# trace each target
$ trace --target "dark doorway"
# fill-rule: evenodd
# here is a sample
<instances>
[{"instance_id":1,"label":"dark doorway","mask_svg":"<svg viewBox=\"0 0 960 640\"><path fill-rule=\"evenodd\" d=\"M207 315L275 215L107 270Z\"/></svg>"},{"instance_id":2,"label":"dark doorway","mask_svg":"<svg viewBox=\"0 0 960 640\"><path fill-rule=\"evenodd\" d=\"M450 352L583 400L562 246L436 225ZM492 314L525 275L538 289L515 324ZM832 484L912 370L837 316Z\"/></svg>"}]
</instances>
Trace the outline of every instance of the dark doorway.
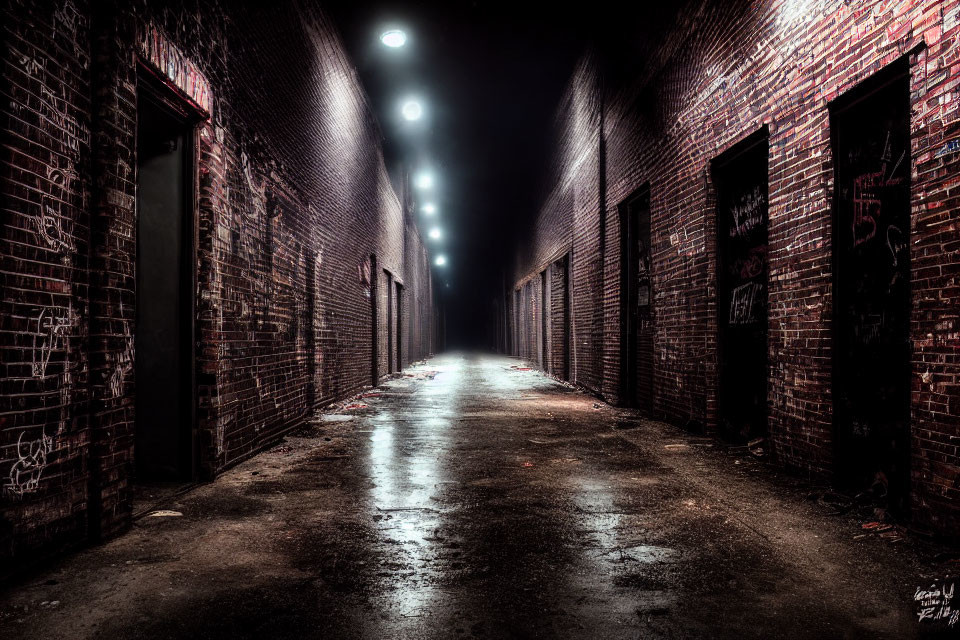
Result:
<instances>
[{"instance_id":1,"label":"dark doorway","mask_svg":"<svg viewBox=\"0 0 960 640\"><path fill-rule=\"evenodd\" d=\"M403 339L403 303L404 299L403 292L403 285L397 281L395 284L396 291L395 295L396 335L396 371L400 372L403 368L403 351L402 347Z\"/></svg>"},{"instance_id":2,"label":"dark doorway","mask_svg":"<svg viewBox=\"0 0 960 640\"><path fill-rule=\"evenodd\" d=\"M717 200L718 337L719 365L718 402L719 426L726 437L739 441L765 436L767 430L768 216L768 130L764 128L739 143L713 161L712 168Z\"/></svg>"},{"instance_id":3,"label":"dark doorway","mask_svg":"<svg viewBox=\"0 0 960 640\"><path fill-rule=\"evenodd\" d=\"M569 305L569 293L568 272L569 256L565 256L553 263L548 271L549 276L550 326L550 359L551 373L563 379L569 379L570 326Z\"/></svg>"},{"instance_id":4,"label":"dark doorway","mask_svg":"<svg viewBox=\"0 0 960 640\"><path fill-rule=\"evenodd\" d=\"M394 285L392 275L386 270L384 270L386 301L386 316L387 342L386 346L387 352L387 372L392 374L395 370L394 323Z\"/></svg>"},{"instance_id":5,"label":"dark doorway","mask_svg":"<svg viewBox=\"0 0 960 640\"><path fill-rule=\"evenodd\" d=\"M370 260L370 290L371 312L371 343L372 347L371 356L371 379L373 387L377 385L379 380L379 352L380 348L379 339L379 306L378 302L379 290L378 283L379 279L379 274L376 255L371 253Z\"/></svg>"},{"instance_id":6,"label":"dark doorway","mask_svg":"<svg viewBox=\"0 0 960 640\"><path fill-rule=\"evenodd\" d=\"M653 411L654 336L650 241L650 198L649 189L645 187L624 202L620 207L621 243L621 401L626 406L634 406L649 414Z\"/></svg>"},{"instance_id":7,"label":"dark doorway","mask_svg":"<svg viewBox=\"0 0 960 640\"><path fill-rule=\"evenodd\" d=\"M540 275L541 303L541 319L540 326L541 342L540 357L541 361L540 365L543 370L549 372L550 337L549 326L552 319L550 316L550 290L546 268Z\"/></svg>"},{"instance_id":8,"label":"dark doorway","mask_svg":"<svg viewBox=\"0 0 960 640\"><path fill-rule=\"evenodd\" d=\"M876 493L888 496L891 509L906 513L909 487L910 315L910 129L909 66L903 58L830 105L833 152L835 164L834 236L834 345L833 374L836 478L845 486L873 487Z\"/></svg>"},{"instance_id":9,"label":"dark doorway","mask_svg":"<svg viewBox=\"0 0 960 640\"><path fill-rule=\"evenodd\" d=\"M194 365L193 342L194 288L193 141L190 122L144 80L138 96L137 149L137 272L135 351L136 422L135 435L135 455L138 480L189 480L194 474Z\"/></svg>"}]
</instances>

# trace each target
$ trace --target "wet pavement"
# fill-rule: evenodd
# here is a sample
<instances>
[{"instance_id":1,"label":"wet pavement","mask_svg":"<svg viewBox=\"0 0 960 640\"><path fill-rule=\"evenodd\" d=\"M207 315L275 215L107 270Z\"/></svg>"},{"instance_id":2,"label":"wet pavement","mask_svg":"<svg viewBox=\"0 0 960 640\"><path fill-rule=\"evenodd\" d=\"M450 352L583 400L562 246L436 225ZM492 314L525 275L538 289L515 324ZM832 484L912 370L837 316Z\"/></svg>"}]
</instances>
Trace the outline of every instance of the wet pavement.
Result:
<instances>
[{"instance_id":1,"label":"wet pavement","mask_svg":"<svg viewBox=\"0 0 960 640\"><path fill-rule=\"evenodd\" d=\"M924 561L908 539L896 545L863 531L855 518L831 516L796 479L774 474L748 455L722 450L712 441L607 405L505 357L451 354L428 361L304 427L276 447L137 520L131 532L107 544L76 553L0 591L0 638L458 638L913 637L920 633L912 603L915 589L941 568Z\"/></svg>"}]
</instances>

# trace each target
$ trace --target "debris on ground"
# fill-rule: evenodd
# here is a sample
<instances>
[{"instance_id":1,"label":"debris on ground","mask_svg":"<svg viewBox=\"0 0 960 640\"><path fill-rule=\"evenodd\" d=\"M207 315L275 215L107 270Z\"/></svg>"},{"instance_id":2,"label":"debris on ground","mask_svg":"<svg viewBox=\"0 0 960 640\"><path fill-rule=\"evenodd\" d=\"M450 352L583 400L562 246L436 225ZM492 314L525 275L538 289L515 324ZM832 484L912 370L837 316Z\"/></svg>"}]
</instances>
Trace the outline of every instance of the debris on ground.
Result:
<instances>
[{"instance_id":1,"label":"debris on ground","mask_svg":"<svg viewBox=\"0 0 960 640\"><path fill-rule=\"evenodd\" d=\"M516 365L512 365L509 369L520 371L531 371L532 369L531 367L527 367Z\"/></svg>"},{"instance_id":2,"label":"debris on ground","mask_svg":"<svg viewBox=\"0 0 960 640\"><path fill-rule=\"evenodd\" d=\"M766 438L758 438L748 442L747 447L750 453L756 457L764 457L766 454Z\"/></svg>"},{"instance_id":3,"label":"debris on ground","mask_svg":"<svg viewBox=\"0 0 960 640\"><path fill-rule=\"evenodd\" d=\"M421 371L423 372L407 373L403 374L403 377L415 379L420 380L433 380L439 373L439 371Z\"/></svg>"},{"instance_id":4,"label":"debris on ground","mask_svg":"<svg viewBox=\"0 0 960 640\"><path fill-rule=\"evenodd\" d=\"M182 512L170 510L157 510L152 512L148 513L146 517L180 517L183 515Z\"/></svg>"},{"instance_id":5,"label":"debris on ground","mask_svg":"<svg viewBox=\"0 0 960 640\"><path fill-rule=\"evenodd\" d=\"M364 403L356 402L358 403L352 403L347 405L343 407L343 410L353 410L364 409L370 406Z\"/></svg>"},{"instance_id":6,"label":"debris on ground","mask_svg":"<svg viewBox=\"0 0 960 640\"><path fill-rule=\"evenodd\" d=\"M522 466L526 468L529 468L534 466L534 463L527 461L528 462L524 462Z\"/></svg>"},{"instance_id":7,"label":"debris on ground","mask_svg":"<svg viewBox=\"0 0 960 640\"><path fill-rule=\"evenodd\" d=\"M358 396L360 398L378 398L382 396L383 394L379 392L366 392L368 393L363 393Z\"/></svg>"},{"instance_id":8,"label":"debris on ground","mask_svg":"<svg viewBox=\"0 0 960 640\"><path fill-rule=\"evenodd\" d=\"M676 444L670 444L664 445L664 449L671 451L686 451L690 448L687 444L680 443Z\"/></svg>"}]
</instances>

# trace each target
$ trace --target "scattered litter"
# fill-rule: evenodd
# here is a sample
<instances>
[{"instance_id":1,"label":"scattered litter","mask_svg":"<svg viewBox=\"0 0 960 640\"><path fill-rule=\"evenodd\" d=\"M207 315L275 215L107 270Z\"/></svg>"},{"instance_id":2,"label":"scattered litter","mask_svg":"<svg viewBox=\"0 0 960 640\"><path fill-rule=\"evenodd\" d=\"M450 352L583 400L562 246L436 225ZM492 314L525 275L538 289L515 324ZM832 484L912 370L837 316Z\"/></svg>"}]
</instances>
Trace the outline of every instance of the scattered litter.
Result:
<instances>
[{"instance_id":1,"label":"scattered litter","mask_svg":"<svg viewBox=\"0 0 960 640\"><path fill-rule=\"evenodd\" d=\"M59 606L60 602L59 600L56 600L52 601L44 601L40 603L41 608L42 607L55 607Z\"/></svg>"},{"instance_id":2,"label":"scattered litter","mask_svg":"<svg viewBox=\"0 0 960 640\"><path fill-rule=\"evenodd\" d=\"M321 422L340 422L352 420L355 417L351 415L327 414L321 417Z\"/></svg>"},{"instance_id":3,"label":"scattered litter","mask_svg":"<svg viewBox=\"0 0 960 640\"><path fill-rule=\"evenodd\" d=\"M874 521L872 522L865 523L861 526L863 530L871 531L877 533L887 531L893 528L893 525Z\"/></svg>"},{"instance_id":4,"label":"scattered litter","mask_svg":"<svg viewBox=\"0 0 960 640\"><path fill-rule=\"evenodd\" d=\"M812 494L807 497L815 500L820 504L833 510L827 513L833 516L842 515L848 513L855 506L855 502L849 497L832 491L824 491Z\"/></svg>"},{"instance_id":5,"label":"scattered litter","mask_svg":"<svg viewBox=\"0 0 960 640\"><path fill-rule=\"evenodd\" d=\"M528 442L535 444L541 445L550 444L550 441L534 439L528 439Z\"/></svg>"},{"instance_id":6,"label":"scattered litter","mask_svg":"<svg viewBox=\"0 0 960 640\"><path fill-rule=\"evenodd\" d=\"M594 402L596 403L593 403L593 409L600 409L602 404Z\"/></svg>"},{"instance_id":7,"label":"scattered litter","mask_svg":"<svg viewBox=\"0 0 960 640\"><path fill-rule=\"evenodd\" d=\"M522 466L526 468L529 468L534 466L534 463L527 461L528 462L524 462Z\"/></svg>"},{"instance_id":8,"label":"scattered litter","mask_svg":"<svg viewBox=\"0 0 960 640\"><path fill-rule=\"evenodd\" d=\"M439 371L422 371L424 372L411 373L407 373L403 374L404 377L422 380L433 380L439 373Z\"/></svg>"},{"instance_id":9,"label":"scattered litter","mask_svg":"<svg viewBox=\"0 0 960 640\"><path fill-rule=\"evenodd\" d=\"M889 530L891 531L886 531L879 534L879 537L882 538L891 544L899 542L903 540L903 535L899 531L895 530Z\"/></svg>"},{"instance_id":10,"label":"scattered litter","mask_svg":"<svg viewBox=\"0 0 960 640\"><path fill-rule=\"evenodd\" d=\"M533 368L516 365L512 365L509 369L520 371L528 371L533 370L531 369Z\"/></svg>"},{"instance_id":11,"label":"scattered litter","mask_svg":"<svg viewBox=\"0 0 960 640\"><path fill-rule=\"evenodd\" d=\"M757 439L750 441L747 446L750 453L756 457L764 457L766 454L766 438L757 438Z\"/></svg>"},{"instance_id":12,"label":"scattered litter","mask_svg":"<svg viewBox=\"0 0 960 640\"><path fill-rule=\"evenodd\" d=\"M146 517L179 517L183 515L181 512L170 510L158 510L148 513Z\"/></svg>"},{"instance_id":13,"label":"scattered litter","mask_svg":"<svg viewBox=\"0 0 960 640\"><path fill-rule=\"evenodd\" d=\"M382 396L383 394L379 392L370 392L366 393L363 393L358 396L361 398L377 398Z\"/></svg>"},{"instance_id":14,"label":"scattered litter","mask_svg":"<svg viewBox=\"0 0 960 640\"><path fill-rule=\"evenodd\" d=\"M685 451L689 449L689 445L680 443L682 444L668 444L664 446L665 449L671 451Z\"/></svg>"},{"instance_id":15,"label":"scattered litter","mask_svg":"<svg viewBox=\"0 0 960 640\"><path fill-rule=\"evenodd\" d=\"M344 406L342 410L353 410L369 408L367 404L357 402L359 403L354 403Z\"/></svg>"}]
</instances>

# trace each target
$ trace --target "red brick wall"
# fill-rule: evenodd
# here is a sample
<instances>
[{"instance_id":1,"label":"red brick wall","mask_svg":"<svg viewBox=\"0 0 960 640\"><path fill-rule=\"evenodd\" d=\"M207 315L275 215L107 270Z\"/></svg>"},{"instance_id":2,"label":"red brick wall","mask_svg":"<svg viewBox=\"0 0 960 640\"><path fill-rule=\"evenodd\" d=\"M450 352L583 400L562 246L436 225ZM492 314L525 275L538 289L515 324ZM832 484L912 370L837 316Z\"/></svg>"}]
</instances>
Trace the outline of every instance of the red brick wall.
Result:
<instances>
[{"instance_id":1,"label":"red brick wall","mask_svg":"<svg viewBox=\"0 0 960 640\"><path fill-rule=\"evenodd\" d=\"M573 332L570 379L617 401L619 371L619 204L641 185L650 182L655 324L655 413L678 424L701 423L712 429L716 422L716 274L714 194L709 172L710 160L765 124L770 128L769 191L769 427L773 454L784 464L821 478L830 477L833 463L831 377L832 264L831 243L833 170L827 103L893 61L911 52L913 189L912 269L913 277L912 509L915 521L949 533L960 526L960 364L958 313L960 306L960 203L955 196L960 158L958 91L960 84L960 2L836 2L691 3L671 30L666 30L632 78L615 82L598 55L586 55L574 72L557 116L557 148L552 169L555 187L546 198L514 278L518 282L539 271L559 253L572 250Z\"/></svg>"},{"instance_id":2,"label":"red brick wall","mask_svg":"<svg viewBox=\"0 0 960 640\"><path fill-rule=\"evenodd\" d=\"M141 42L152 30L179 52L179 60L206 81L203 97L183 78L173 89L206 107L196 135L197 244L196 363L201 477L211 477L269 444L316 407L358 391L371 382L371 303L363 267L375 253L380 276L386 268L404 283L404 361L432 353L433 294L429 264L419 232L392 186L380 150L381 133L335 29L319 11L281 2L262 10L207 3L132 9L126 3L44 2L6 0L1 11L6 47L2 54L4 119L8 129L1 158L3 227L0 236L2 293L0 403L0 555L25 557L30 548L56 546L85 538L111 535L129 525L136 385L132 364L136 305L136 133L138 58L143 59ZM423 321L414 328L408 319L414 310Z\"/></svg>"},{"instance_id":3,"label":"red brick wall","mask_svg":"<svg viewBox=\"0 0 960 640\"><path fill-rule=\"evenodd\" d=\"M90 19L83 1L51 12L6 1L3 13L16 12L21 18L3 21L2 93L4 137L0 168L2 191L0 238L0 490L0 558L17 549L26 555L47 540L61 541L83 535L86 527L88 468L90 442L91 334L91 297L88 283L91 234L91 156Z\"/></svg>"}]
</instances>

